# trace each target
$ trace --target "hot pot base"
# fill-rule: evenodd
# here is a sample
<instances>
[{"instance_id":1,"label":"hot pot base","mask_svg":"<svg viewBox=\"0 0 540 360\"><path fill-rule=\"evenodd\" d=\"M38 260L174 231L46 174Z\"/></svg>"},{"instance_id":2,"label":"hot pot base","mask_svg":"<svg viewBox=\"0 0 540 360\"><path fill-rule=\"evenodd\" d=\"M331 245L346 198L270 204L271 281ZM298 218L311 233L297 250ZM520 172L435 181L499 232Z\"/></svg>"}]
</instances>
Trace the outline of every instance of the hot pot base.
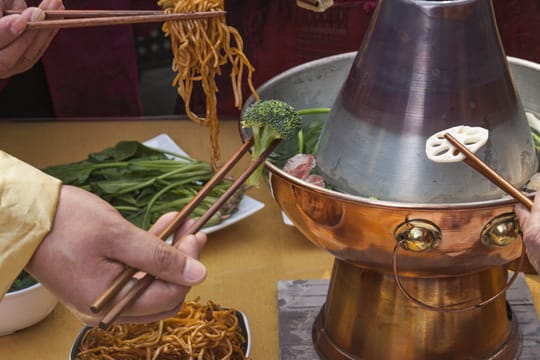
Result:
<instances>
[{"instance_id":1,"label":"hot pot base","mask_svg":"<svg viewBox=\"0 0 540 360\"><path fill-rule=\"evenodd\" d=\"M315 346L322 359L343 360L361 359L410 360L436 359L441 360L464 359L477 360L516 360L520 352L521 340L516 318L507 306L505 297L501 296L486 306L471 311L439 312L419 307L403 296L396 285L393 274L358 268L336 258L326 301L313 326L313 338ZM457 309L476 304L497 294L507 281L506 271L501 267L495 267L485 271L459 276L402 279L403 285L415 296L434 306L446 308L454 304Z\"/></svg>"},{"instance_id":2,"label":"hot pot base","mask_svg":"<svg viewBox=\"0 0 540 360\"><path fill-rule=\"evenodd\" d=\"M421 312L429 311L410 304L398 290L395 294L396 298L394 307L374 306L369 299L379 297L392 288L390 276L387 280L381 278L381 274L363 274L362 292L373 291L357 297L363 301L353 312L362 314L356 321L357 328L354 337L332 340L332 336L339 335L336 326L344 328L355 323L356 315L346 314L356 299L340 299L338 304L331 297L331 292L337 293L350 286L357 286L347 273L347 264L334 265L342 270L334 270L333 278L339 273L342 284L329 284L327 280L309 280L279 281L278 286L280 346L280 360L329 359L505 359L535 359L540 350L540 324L526 283L521 276L507 292L507 300L512 310L508 312L504 298L502 305L497 303L489 310L478 310L480 314L471 316L475 319L479 319L480 325L465 325L465 330L454 331L456 339L434 333L412 332L416 325L409 323L399 324L388 327L389 314L384 316L383 311L391 311L397 318L412 310L419 313L405 316L420 317L432 317L436 315ZM477 275L477 281L487 276L497 278L501 275L489 272ZM421 355L413 353L421 347L433 352ZM372 284L380 284L379 289L365 284L366 278L373 278ZM442 315L445 322L442 326L448 322L455 316ZM464 322L463 316L471 317L462 313L455 321ZM503 340L497 340L496 333L502 333ZM365 341L375 341L378 345L366 344ZM494 310L498 319L491 319ZM327 321L329 312L334 321ZM490 316L487 320L482 316ZM474 277L464 281L471 281ZM495 324L499 320L502 324ZM426 343L421 344L418 339ZM435 326L441 330L440 325Z\"/></svg>"}]
</instances>

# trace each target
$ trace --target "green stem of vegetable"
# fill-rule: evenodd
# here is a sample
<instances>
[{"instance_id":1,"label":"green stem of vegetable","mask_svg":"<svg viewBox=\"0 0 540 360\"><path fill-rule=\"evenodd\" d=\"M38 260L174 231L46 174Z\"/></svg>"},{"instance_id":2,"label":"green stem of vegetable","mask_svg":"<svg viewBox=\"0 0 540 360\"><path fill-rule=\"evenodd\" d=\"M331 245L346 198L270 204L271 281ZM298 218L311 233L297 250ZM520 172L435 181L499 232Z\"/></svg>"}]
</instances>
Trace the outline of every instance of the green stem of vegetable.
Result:
<instances>
[{"instance_id":1,"label":"green stem of vegetable","mask_svg":"<svg viewBox=\"0 0 540 360\"><path fill-rule=\"evenodd\" d=\"M154 195L147 204L143 218L143 228L148 229L152 220L152 213L161 212L165 209L161 208L155 209L154 207L157 201L166 193L176 188L182 188L200 178L196 176L195 177L186 179L167 185ZM230 186L227 184L218 184L205 199L206 202L213 203L221 193L222 193ZM195 196L194 192L182 192L186 195L182 198L179 198L182 207ZM179 210L182 208L178 207L171 210ZM169 202L166 207L171 207Z\"/></svg>"},{"instance_id":2,"label":"green stem of vegetable","mask_svg":"<svg viewBox=\"0 0 540 360\"><path fill-rule=\"evenodd\" d=\"M264 165L262 164L254 170L251 176L247 178L246 185L252 187L253 186L257 187L259 179L263 172ZM261 144L262 143L260 133L258 128L255 127L250 130L252 130L252 134L254 141L254 149L259 149L262 147ZM252 161L256 160L259 154L257 154L255 150L251 154Z\"/></svg>"},{"instance_id":3,"label":"green stem of vegetable","mask_svg":"<svg viewBox=\"0 0 540 360\"><path fill-rule=\"evenodd\" d=\"M331 108L327 107L322 107L318 108L309 108L297 110L297 113L300 115L322 114L325 114L330 112Z\"/></svg>"},{"instance_id":4,"label":"green stem of vegetable","mask_svg":"<svg viewBox=\"0 0 540 360\"><path fill-rule=\"evenodd\" d=\"M156 178L156 181L163 183L165 183L168 181L173 181L175 182L179 180L191 179L195 182L196 181L205 181L211 178L214 173L205 169L202 170L198 170L186 172L182 172L166 174L168 176L160 176Z\"/></svg>"},{"instance_id":5,"label":"green stem of vegetable","mask_svg":"<svg viewBox=\"0 0 540 360\"><path fill-rule=\"evenodd\" d=\"M153 212L157 214L159 213L163 213L167 211L172 211L180 209L186 205L191 198L192 197L186 197L184 198L180 198L158 205L154 205L153 208Z\"/></svg>"},{"instance_id":6,"label":"green stem of vegetable","mask_svg":"<svg viewBox=\"0 0 540 360\"><path fill-rule=\"evenodd\" d=\"M120 212L134 212L139 211L139 208L132 206L113 206Z\"/></svg>"},{"instance_id":7,"label":"green stem of vegetable","mask_svg":"<svg viewBox=\"0 0 540 360\"><path fill-rule=\"evenodd\" d=\"M317 154L319 143L319 141L317 141L313 148L312 154Z\"/></svg>"},{"instance_id":8,"label":"green stem of vegetable","mask_svg":"<svg viewBox=\"0 0 540 360\"><path fill-rule=\"evenodd\" d=\"M149 147L150 148L156 151L162 152L164 154L168 155L173 156L180 159L191 162L195 160L183 154L176 153L171 151Z\"/></svg>"},{"instance_id":9,"label":"green stem of vegetable","mask_svg":"<svg viewBox=\"0 0 540 360\"><path fill-rule=\"evenodd\" d=\"M183 186L185 182L176 182L178 183L174 183L167 186L162 189L152 197L147 206L143 217L143 228L145 229L149 228L150 224L150 216L152 208L154 204L163 194L167 192L171 189L175 187Z\"/></svg>"},{"instance_id":10,"label":"green stem of vegetable","mask_svg":"<svg viewBox=\"0 0 540 360\"><path fill-rule=\"evenodd\" d=\"M297 109L297 113L300 115L326 114L330 112L331 108L327 107L323 107L319 108L310 108L298 110ZM303 132L301 129L298 133L298 149L297 153L302 154L305 152L305 145Z\"/></svg>"},{"instance_id":11,"label":"green stem of vegetable","mask_svg":"<svg viewBox=\"0 0 540 360\"><path fill-rule=\"evenodd\" d=\"M299 154L303 154L304 152L304 141L303 130L300 130L298 133L297 138L298 142L298 146L297 153Z\"/></svg>"},{"instance_id":12,"label":"green stem of vegetable","mask_svg":"<svg viewBox=\"0 0 540 360\"><path fill-rule=\"evenodd\" d=\"M532 136L533 140L536 150L540 152L540 137L535 131L531 131Z\"/></svg>"},{"instance_id":13,"label":"green stem of vegetable","mask_svg":"<svg viewBox=\"0 0 540 360\"><path fill-rule=\"evenodd\" d=\"M171 170L180 169L203 168L211 168L207 163L193 161L189 162L183 162L175 160L162 159L160 160L145 160L129 161L129 165L131 169L136 171L141 170L147 170L152 169L159 170L162 172L168 172Z\"/></svg>"},{"instance_id":14,"label":"green stem of vegetable","mask_svg":"<svg viewBox=\"0 0 540 360\"><path fill-rule=\"evenodd\" d=\"M206 175L210 173L205 169L198 171L194 171L194 169L202 168L199 166L192 166L190 167L183 167L180 169L176 169L161 175L154 177L150 178L147 180L131 186L125 188L118 192L118 194L123 194L147 187L157 182L177 175L181 175L180 178L186 179L184 183L188 183L187 179L191 180L189 182L201 179L201 175L205 174Z\"/></svg>"},{"instance_id":15,"label":"green stem of vegetable","mask_svg":"<svg viewBox=\"0 0 540 360\"><path fill-rule=\"evenodd\" d=\"M154 195L148 203L146 207L145 212L143 218L143 228L146 229L150 226L151 219L151 215L154 205L164 194L177 187L182 187L201 178L196 176L195 177L186 179L167 185ZM188 202L193 196L187 196ZM178 211L181 208L177 208Z\"/></svg>"}]
</instances>

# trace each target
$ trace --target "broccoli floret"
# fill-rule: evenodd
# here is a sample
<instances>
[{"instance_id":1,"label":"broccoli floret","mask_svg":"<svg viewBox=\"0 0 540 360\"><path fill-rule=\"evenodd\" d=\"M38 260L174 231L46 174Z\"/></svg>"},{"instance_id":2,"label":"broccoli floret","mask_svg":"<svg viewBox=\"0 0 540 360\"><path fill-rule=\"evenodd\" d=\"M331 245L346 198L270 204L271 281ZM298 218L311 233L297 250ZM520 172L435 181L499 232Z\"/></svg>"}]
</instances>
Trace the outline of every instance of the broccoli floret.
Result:
<instances>
[{"instance_id":1,"label":"broccoli floret","mask_svg":"<svg viewBox=\"0 0 540 360\"><path fill-rule=\"evenodd\" d=\"M293 107L283 101L275 100L263 100L255 103L248 108L244 113L241 123L242 127L251 129L254 140L254 147L251 154L252 160L256 160L275 140L285 140L297 135L301 128L301 117ZM259 180L263 170L263 164L247 179L247 185L254 186L258 186Z\"/></svg>"},{"instance_id":2,"label":"broccoli floret","mask_svg":"<svg viewBox=\"0 0 540 360\"><path fill-rule=\"evenodd\" d=\"M254 161L276 140L286 140L295 136L301 131L302 121L301 115L325 112L330 110L327 108L306 109L298 111L290 105L280 100L262 100L253 104L244 112L241 123L242 127L251 129L254 140L254 147L251 156ZM264 167L262 164L248 179L246 183L250 186L258 186L260 177Z\"/></svg>"}]
</instances>

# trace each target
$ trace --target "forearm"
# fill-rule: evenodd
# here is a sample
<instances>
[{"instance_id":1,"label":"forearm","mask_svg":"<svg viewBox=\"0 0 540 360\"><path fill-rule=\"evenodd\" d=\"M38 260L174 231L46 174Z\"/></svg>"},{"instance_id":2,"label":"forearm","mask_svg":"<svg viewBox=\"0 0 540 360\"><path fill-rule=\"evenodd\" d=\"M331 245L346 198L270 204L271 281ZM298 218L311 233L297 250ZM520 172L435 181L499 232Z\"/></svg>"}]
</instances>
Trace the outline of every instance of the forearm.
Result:
<instances>
[{"instance_id":1,"label":"forearm","mask_svg":"<svg viewBox=\"0 0 540 360\"><path fill-rule=\"evenodd\" d=\"M60 181L9 155L4 152L0 151L0 284L0 299L4 294L12 282L28 262L41 241L51 229L58 200L61 183Z\"/></svg>"}]
</instances>

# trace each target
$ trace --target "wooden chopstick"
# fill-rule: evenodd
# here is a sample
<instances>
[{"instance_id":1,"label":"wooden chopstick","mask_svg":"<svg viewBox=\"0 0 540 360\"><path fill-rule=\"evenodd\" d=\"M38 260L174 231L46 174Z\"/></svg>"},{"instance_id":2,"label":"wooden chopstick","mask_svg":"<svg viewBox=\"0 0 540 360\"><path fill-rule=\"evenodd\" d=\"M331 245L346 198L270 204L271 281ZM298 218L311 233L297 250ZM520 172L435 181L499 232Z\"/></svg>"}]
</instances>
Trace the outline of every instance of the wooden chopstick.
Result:
<instances>
[{"instance_id":1,"label":"wooden chopstick","mask_svg":"<svg viewBox=\"0 0 540 360\"><path fill-rule=\"evenodd\" d=\"M250 165L238 178L216 201L189 229L185 234L193 234L200 230L204 225L219 209L239 188L248 178L265 160L282 140L276 140L254 161L252 161ZM136 283L118 303L114 305L99 323L100 328L105 329L130 305L146 290L155 279L153 275L145 274L142 278L136 279Z\"/></svg>"},{"instance_id":2,"label":"wooden chopstick","mask_svg":"<svg viewBox=\"0 0 540 360\"><path fill-rule=\"evenodd\" d=\"M529 209L531 209L533 205L533 201L525 195L518 189L486 164L457 139L447 132L444 136L450 142L465 156L464 162L491 181L493 183L524 205Z\"/></svg>"},{"instance_id":3,"label":"wooden chopstick","mask_svg":"<svg viewBox=\"0 0 540 360\"><path fill-rule=\"evenodd\" d=\"M189 216L219 182L221 182L227 174L238 162L241 158L250 148L254 141L251 136L236 152L214 175L198 192L190 201L171 221L162 232L158 234L159 238L164 241L180 227ZM124 270L102 294L91 304L90 308L92 312L96 313L102 310L105 305L118 293L139 270L127 266Z\"/></svg>"},{"instance_id":4,"label":"wooden chopstick","mask_svg":"<svg viewBox=\"0 0 540 360\"><path fill-rule=\"evenodd\" d=\"M101 14L96 17L89 17L47 20L30 22L27 25L27 30L46 29L75 28L118 25L169 21L175 21L199 19L211 18L225 15L226 11L210 11L208 12L180 13L173 13L167 14L160 12L156 14L150 13L131 15L109 16Z\"/></svg>"},{"instance_id":5,"label":"wooden chopstick","mask_svg":"<svg viewBox=\"0 0 540 360\"><path fill-rule=\"evenodd\" d=\"M164 14L164 12L160 10L41 10L45 15L47 20L63 18L65 19L70 18L104 17L119 16L146 15L157 15ZM24 10L5 10L3 15L21 14Z\"/></svg>"}]
</instances>

